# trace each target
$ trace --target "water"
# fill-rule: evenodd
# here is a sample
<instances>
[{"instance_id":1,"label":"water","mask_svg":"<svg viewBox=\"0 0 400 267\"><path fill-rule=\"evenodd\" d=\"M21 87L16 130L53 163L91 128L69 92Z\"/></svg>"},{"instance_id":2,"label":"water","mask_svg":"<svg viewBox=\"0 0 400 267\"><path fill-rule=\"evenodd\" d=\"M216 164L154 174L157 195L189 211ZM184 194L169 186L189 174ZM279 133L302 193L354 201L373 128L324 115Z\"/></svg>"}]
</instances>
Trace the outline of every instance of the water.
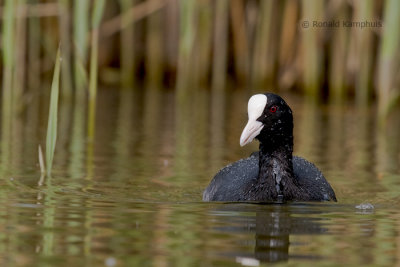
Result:
<instances>
[{"instance_id":1,"label":"water","mask_svg":"<svg viewBox=\"0 0 400 267\"><path fill-rule=\"evenodd\" d=\"M46 125L46 100L40 106L37 101L27 107L23 115L15 118L10 143L2 135L0 195L0 266L226 266L257 266L275 262L285 265L356 265L387 266L398 265L400 261L400 125L399 111L395 111L385 125L378 125L375 108L357 108L350 106L313 105L292 94L284 96L294 111L295 125L295 154L306 157L321 169L336 191L338 203L247 204L233 203L202 203L201 198L202 191L216 172L226 164L247 156L258 147L255 141L242 149L239 145L240 133L246 122L246 107L248 95L238 90L232 90L223 95L212 96L208 90L200 90L194 93L187 102L176 101L173 91L148 88L141 93L103 89L99 92L95 141L86 140L85 107L61 103L59 135L52 178L40 178L36 146L44 141Z\"/></svg>"}]
</instances>

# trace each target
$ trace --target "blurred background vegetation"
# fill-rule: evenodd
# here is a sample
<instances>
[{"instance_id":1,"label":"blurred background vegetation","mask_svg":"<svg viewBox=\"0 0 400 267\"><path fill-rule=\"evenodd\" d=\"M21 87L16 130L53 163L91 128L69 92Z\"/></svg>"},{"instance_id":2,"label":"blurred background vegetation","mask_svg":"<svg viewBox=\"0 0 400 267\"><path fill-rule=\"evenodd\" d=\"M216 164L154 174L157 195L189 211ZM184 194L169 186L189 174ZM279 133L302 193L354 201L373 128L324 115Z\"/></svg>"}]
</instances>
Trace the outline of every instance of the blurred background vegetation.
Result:
<instances>
[{"instance_id":1,"label":"blurred background vegetation","mask_svg":"<svg viewBox=\"0 0 400 267\"><path fill-rule=\"evenodd\" d=\"M120 0L116 1L92 0L2 0L1 5L1 61L3 112L20 111L37 95L48 89L52 74L57 48L61 44L62 63L60 99L73 99L84 102L88 96L94 108L98 80L102 87L142 89L143 82L157 86L177 89L177 97L183 99L197 88L202 87L218 92L228 87L254 91L294 91L303 93L316 102L323 100L338 103L353 101L361 106L376 101L381 115L385 115L399 100L399 76L400 2L395 0L380 1L368 0L287 0L283 1L231 0ZM372 22L372 27L344 27L342 21L353 22ZM340 21L339 27L313 27L313 21L325 22ZM308 21L310 26L305 28L303 22Z\"/></svg>"},{"instance_id":2,"label":"blurred background vegetation","mask_svg":"<svg viewBox=\"0 0 400 267\"><path fill-rule=\"evenodd\" d=\"M70 262L75 259L103 264L103 256L117 255L141 263L140 259L150 257L163 266L169 252L176 266L188 266L187 255L195 250L202 264L206 254L215 255L216 243L232 246L238 239L237 232L225 242L218 239L199 242L199 236L209 237L215 221L203 216L212 212L192 205L165 206L164 202L194 203L201 200L201 192L217 170L228 163L249 155L257 146L256 142L245 148L238 147L239 136L246 118L246 103L251 93L271 91L283 94L295 111L296 152L320 166L344 202L353 204L365 199L398 205L400 133L400 109L392 109L399 102L400 86L400 0L75 0L0 0L0 70L1 84L0 178L0 266L9 265L12 260L24 260L28 265ZM390 238L398 225L396 214L389 212L394 220L377 221L371 224L377 240L365 240L377 248L375 255L348 251L357 263L374 258L392 259L392 249L399 242ZM38 183L38 143L46 148L46 167L57 179L41 176ZM350 221L343 229L359 229L359 221L353 219L355 209L350 209ZM317 239L346 245L342 234ZM385 127L377 127L379 118L387 118ZM315 252L315 244L299 250ZM323 27L314 27L314 21L328 24ZM360 27L357 22L370 22L370 26ZM303 241L315 237L298 235ZM339 26L329 27L329 22L338 22ZM323 252L336 255L337 249ZM342 21L349 22L352 27L344 26ZM320 107L321 102L334 104ZM109 243L117 249L110 252ZM245 243L253 244L253 238ZM383 252L379 248L390 248ZM57 55L60 50L62 61Z\"/></svg>"}]
</instances>

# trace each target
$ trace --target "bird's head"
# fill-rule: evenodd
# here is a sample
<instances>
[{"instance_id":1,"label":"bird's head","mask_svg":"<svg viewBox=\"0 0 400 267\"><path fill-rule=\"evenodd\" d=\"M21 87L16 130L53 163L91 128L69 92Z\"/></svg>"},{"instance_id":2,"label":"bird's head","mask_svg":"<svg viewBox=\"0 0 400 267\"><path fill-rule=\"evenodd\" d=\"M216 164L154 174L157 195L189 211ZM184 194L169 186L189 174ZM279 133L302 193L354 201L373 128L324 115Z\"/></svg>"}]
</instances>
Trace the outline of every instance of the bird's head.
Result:
<instances>
[{"instance_id":1,"label":"bird's head","mask_svg":"<svg viewBox=\"0 0 400 267\"><path fill-rule=\"evenodd\" d=\"M293 139L293 118L291 109L281 97L275 94L269 93L264 94L258 94L254 95L249 99L248 106L248 122L243 131L240 138L240 145L243 146L251 142L255 138L259 140L263 144L268 146L272 145L273 146L282 144L283 145L287 144L289 139L291 144Z\"/></svg>"}]
</instances>

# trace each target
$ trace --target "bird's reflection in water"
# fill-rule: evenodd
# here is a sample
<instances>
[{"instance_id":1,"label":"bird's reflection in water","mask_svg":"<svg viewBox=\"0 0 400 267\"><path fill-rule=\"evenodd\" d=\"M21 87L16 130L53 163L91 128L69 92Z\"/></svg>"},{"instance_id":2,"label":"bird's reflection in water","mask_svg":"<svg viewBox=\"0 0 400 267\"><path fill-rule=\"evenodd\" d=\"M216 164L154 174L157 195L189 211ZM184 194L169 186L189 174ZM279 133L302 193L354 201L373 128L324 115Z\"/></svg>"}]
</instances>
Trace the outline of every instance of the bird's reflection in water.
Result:
<instances>
[{"instance_id":1,"label":"bird's reflection in water","mask_svg":"<svg viewBox=\"0 0 400 267\"><path fill-rule=\"evenodd\" d=\"M245 243L255 244L254 255L250 255L243 252L236 252L231 256L235 256L237 261L243 263L242 261L254 263L254 259L261 262L277 262L286 261L290 258L319 258L312 255L289 255L289 247L295 245L302 245L290 243L290 237L294 235L314 235L327 234L327 230L323 225L320 217L318 219L318 214L326 213L322 208L324 204L261 204L225 204L218 207L215 211L219 214L226 214L223 216L218 216L218 221L226 225L213 230L228 232L246 232L255 233L255 242L247 242ZM231 216L226 216L227 212Z\"/></svg>"}]
</instances>

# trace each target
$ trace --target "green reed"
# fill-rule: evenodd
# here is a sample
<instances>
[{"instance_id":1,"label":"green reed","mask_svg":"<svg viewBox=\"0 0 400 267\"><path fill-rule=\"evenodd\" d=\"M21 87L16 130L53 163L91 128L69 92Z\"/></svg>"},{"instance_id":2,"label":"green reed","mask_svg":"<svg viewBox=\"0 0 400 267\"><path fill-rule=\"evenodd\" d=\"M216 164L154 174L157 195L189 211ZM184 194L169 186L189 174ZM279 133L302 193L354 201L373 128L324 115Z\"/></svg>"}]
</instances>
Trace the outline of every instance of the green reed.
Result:
<instances>
[{"instance_id":1,"label":"green reed","mask_svg":"<svg viewBox=\"0 0 400 267\"><path fill-rule=\"evenodd\" d=\"M15 45L14 40L14 16L15 4L13 0L7 0L4 7L2 31L3 67L3 76L2 99L2 118L1 141L1 159L2 169L4 172L10 164L11 158L11 148L13 117L13 92L12 87L13 83L14 57L13 59Z\"/></svg>"},{"instance_id":2,"label":"green reed","mask_svg":"<svg viewBox=\"0 0 400 267\"><path fill-rule=\"evenodd\" d=\"M400 98L399 78L396 85L396 78L398 77L400 64L398 62L400 42L400 34L398 30L398 26L400 23L399 9L400 11L400 2L395 0L389 0L385 3L384 16L386 18L385 27L383 31L382 40L379 53L378 74L379 75L378 82L379 109L380 117L385 117L391 107L398 103Z\"/></svg>"},{"instance_id":3,"label":"green reed","mask_svg":"<svg viewBox=\"0 0 400 267\"><path fill-rule=\"evenodd\" d=\"M93 141L94 137L95 127L95 116L96 102L97 90L98 68L98 56L99 34L99 27L103 13L105 4L105 0L97 0L94 4L91 23L92 25L91 48L90 59L90 69L89 92L89 109L88 132L89 141Z\"/></svg>"},{"instance_id":4,"label":"green reed","mask_svg":"<svg viewBox=\"0 0 400 267\"><path fill-rule=\"evenodd\" d=\"M42 150L41 146L39 144L38 148L38 152L39 166L42 174L42 178L43 176L46 172L46 167ZM38 183L41 184L41 182Z\"/></svg>"},{"instance_id":5,"label":"green reed","mask_svg":"<svg viewBox=\"0 0 400 267\"><path fill-rule=\"evenodd\" d=\"M89 97L90 101L94 101L96 97L97 87L98 60L99 33L99 27L101 20L105 4L105 0L97 0L94 4L91 23L92 25L91 47L90 62L90 72Z\"/></svg>"},{"instance_id":6,"label":"green reed","mask_svg":"<svg viewBox=\"0 0 400 267\"><path fill-rule=\"evenodd\" d=\"M74 70L75 90L77 98L83 98L84 94L84 88L87 84L87 76L86 65L87 61L88 45L89 21L88 21L90 9L90 0L73 0L73 32L74 56Z\"/></svg>"},{"instance_id":7,"label":"green reed","mask_svg":"<svg viewBox=\"0 0 400 267\"><path fill-rule=\"evenodd\" d=\"M95 124L96 120L96 100L97 96L98 62L99 31L99 26L104 12L105 0L97 0L94 4L92 12L91 23L92 30L91 39L90 67L89 92L89 96L88 133L87 160L87 178L93 178L94 165L93 163L94 153Z\"/></svg>"},{"instance_id":8,"label":"green reed","mask_svg":"<svg viewBox=\"0 0 400 267\"><path fill-rule=\"evenodd\" d=\"M25 86L25 75L26 69L25 65L26 51L26 16L16 16L15 23L15 44L18 44L18 49L15 49L15 58L14 60L15 68L13 72L13 102L14 109L22 109L22 104L23 90ZM26 0L18 0L18 6L21 11L19 12L25 13L26 9Z\"/></svg>"},{"instance_id":9,"label":"green reed","mask_svg":"<svg viewBox=\"0 0 400 267\"><path fill-rule=\"evenodd\" d=\"M15 64L14 57L14 53L15 43L14 41L15 31L14 27L15 23L14 13L15 13L15 0L6 0L5 3L3 15L2 35L3 55L3 112L7 112L7 109L11 110L12 96L12 81L14 65Z\"/></svg>"},{"instance_id":10,"label":"green reed","mask_svg":"<svg viewBox=\"0 0 400 267\"><path fill-rule=\"evenodd\" d=\"M61 58L60 57L60 47L57 52L54 71L52 83L51 88L51 92L49 112L48 121L46 141L46 166L47 174L50 175L52 168L55 149L57 136L58 116L58 109L59 91L60 69Z\"/></svg>"},{"instance_id":11,"label":"green reed","mask_svg":"<svg viewBox=\"0 0 400 267\"><path fill-rule=\"evenodd\" d=\"M65 98L72 98L73 90L72 72L71 61L71 37L69 33L71 28L71 15L69 11L70 0L59 0L59 7L58 9L60 13L59 22L60 39L62 48L62 59L63 57L62 64L62 69L61 73L62 79L61 78L62 86L62 90L61 95Z\"/></svg>"},{"instance_id":12,"label":"green reed","mask_svg":"<svg viewBox=\"0 0 400 267\"><path fill-rule=\"evenodd\" d=\"M176 84L178 101L186 101L189 93L188 86L191 80L192 76L192 65L190 59L193 53L194 48L196 19L195 12L195 1L191 0L185 1L179 1L179 10L181 22L180 21L179 28L178 54L177 73L177 80Z\"/></svg>"}]
</instances>

